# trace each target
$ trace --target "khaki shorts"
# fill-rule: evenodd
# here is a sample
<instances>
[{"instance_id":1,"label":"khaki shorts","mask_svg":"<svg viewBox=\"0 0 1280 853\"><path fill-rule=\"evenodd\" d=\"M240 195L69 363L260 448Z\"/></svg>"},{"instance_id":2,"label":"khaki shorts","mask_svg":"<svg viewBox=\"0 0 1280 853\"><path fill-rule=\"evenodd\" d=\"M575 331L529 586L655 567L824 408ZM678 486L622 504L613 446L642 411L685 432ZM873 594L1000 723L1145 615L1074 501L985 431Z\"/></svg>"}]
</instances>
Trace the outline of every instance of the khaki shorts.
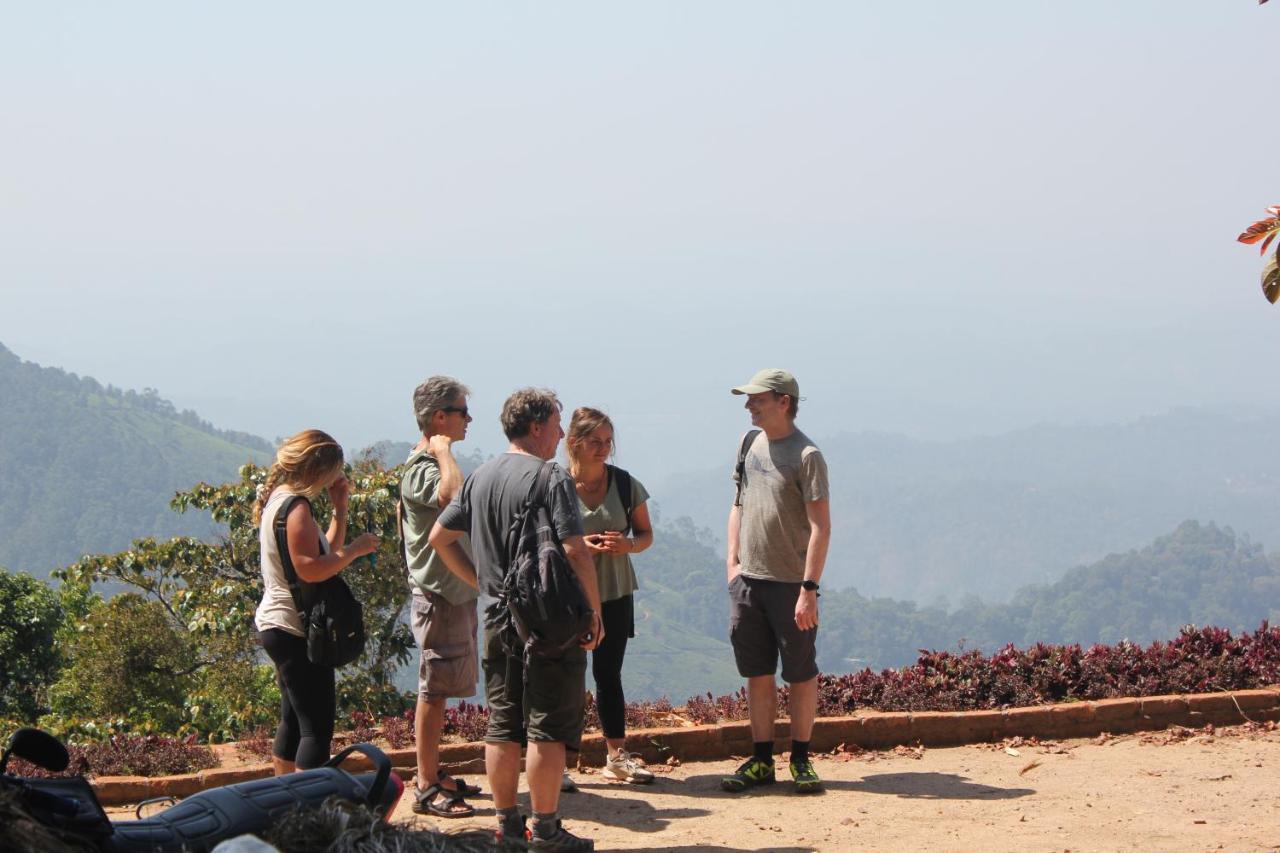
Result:
<instances>
[{"instance_id":1,"label":"khaki shorts","mask_svg":"<svg viewBox=\"0 0 1280 853\"><path fill-rule=\"evenodd\" d=\"M472 601L457 605L450 604L444 597L433 593L420 593L415 590L412 596L411 613L411 629L421 653L418 690L421 697L431 699L464 698L475 695L478 678L477 655L477 626L476 603Z\"/></svg>"}]
</instances>

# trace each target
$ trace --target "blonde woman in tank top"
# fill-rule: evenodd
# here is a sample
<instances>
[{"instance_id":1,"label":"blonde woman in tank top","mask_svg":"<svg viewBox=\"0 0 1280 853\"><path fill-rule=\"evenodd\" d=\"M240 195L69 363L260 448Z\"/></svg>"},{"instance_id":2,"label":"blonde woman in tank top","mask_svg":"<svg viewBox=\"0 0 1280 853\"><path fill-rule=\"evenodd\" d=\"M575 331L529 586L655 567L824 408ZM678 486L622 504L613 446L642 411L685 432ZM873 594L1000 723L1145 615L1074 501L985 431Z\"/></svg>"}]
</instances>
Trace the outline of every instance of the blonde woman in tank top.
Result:
<instances>
[{"instance_id":1,"label":"blonde woman in tank top","mask_svg":"<svg viewBox=\"0 0 1280 853\"><path fill-rule=\"evenodd\" d=\"M263 646L275 666L281 694L281 718L273 747L273 765L276 775L317 767L328 761L336 711L334 667L313 663L308 659L302 624L287 582L274 531L277 514L291 496L304 498L294 502L285 521L288 552L299 580L315 584L338 574L353 561L376 550L380 540L367 532L346 543L349 485L343 473L343 450L333 438L320 430L305 430L283 441L254 507L254 521L259 525L264 594L254 619ZM323 535L312 514L310 500L327 490L334 512L328 531Z\"/></svg>"},{"instance_id":2,"label":"blonde woman in tank top","mask_svg":"<svg viewBox=\"0 0 1280 853\"><path fill-rule=\"evenodd\" d=\"M575 483L586 541L595 562L600 593L604 638L592 654L592 672L596 685L596 708L609 751L602 774L607 778L637 784L653 782L653 774L634 756L625 750L625 703L621 674L628 639L634 636L633 592L638 586L630 555L646 550L654 540L647 505L648 493L638 480L630 477L631 531L628 537L625 507L615 469L606 464L614 450L614 427L609 417L597 409L582 406L573 412L565 441L570 471ZM562 790L576 789L566 772ZM572 745L566 766L576 763Z\"/></svg>"}]
</instances>

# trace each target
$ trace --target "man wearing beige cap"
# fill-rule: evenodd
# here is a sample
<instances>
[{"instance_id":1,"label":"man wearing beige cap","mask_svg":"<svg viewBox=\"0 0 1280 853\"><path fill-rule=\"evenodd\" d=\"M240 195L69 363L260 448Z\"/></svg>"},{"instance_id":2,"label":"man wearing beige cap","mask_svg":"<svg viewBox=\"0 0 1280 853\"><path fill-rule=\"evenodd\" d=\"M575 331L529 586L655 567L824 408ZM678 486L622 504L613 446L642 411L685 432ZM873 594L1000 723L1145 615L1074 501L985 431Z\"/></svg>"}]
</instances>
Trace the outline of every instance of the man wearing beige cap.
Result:
<instances>
[{"instance_id":1,"label":"man wearing beige cap","mask_svg":"<svg viewBox=\"0 0 1280 853\"><path fill-rule=\"evenodd\" d=\"M830 538L829 489L826 463L818 447L794 425L800 397L796 377L782 369L764 369L731 393L745 396L753 428L742 437L733 477L737 490L727 525L727 571L730 601L730 637L739 673L746 679L754 754L732 775L721 780L723 789L734 792L775 782L773 747L776 712L776 673L780 657L782 679L789 684L791 736L790 772L798 793L818 792L822 786L808 754L817 701L816 637L818 621L817 596Z\"/></svg>"}]
</instances>

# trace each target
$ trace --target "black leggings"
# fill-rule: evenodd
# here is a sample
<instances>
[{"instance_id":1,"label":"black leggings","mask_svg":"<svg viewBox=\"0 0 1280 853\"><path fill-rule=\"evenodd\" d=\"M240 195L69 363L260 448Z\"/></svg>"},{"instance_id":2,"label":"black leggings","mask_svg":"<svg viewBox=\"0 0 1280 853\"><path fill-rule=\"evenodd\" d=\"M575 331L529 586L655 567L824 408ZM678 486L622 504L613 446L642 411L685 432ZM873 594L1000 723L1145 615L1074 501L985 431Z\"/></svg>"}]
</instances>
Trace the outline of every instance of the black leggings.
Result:
<instances>
[{"instance_id":1,"label":"black leggings","mask_svg":"<svg viewBox=\"0 0 1280 853\"><path fill-rule=\"evenodd\" d=\"M275 666L281 694L281 717L273 747L273 756L295 763L298 770L320 767L329 759L336 712L335 667L312 663L307 656L305 639L279 629L269 629L259 632L262 645Z\"/></svg>"},{"instance_id":2,"label":"black leggings","mask_svg":"<svg viewBox=\"0 0 1280 853\"><path fill-rule=\"evenodd\" d=\"M601 603L601 618L605 632L604 640L592 653L592 672L596 685L596 702L601 728L607 739L622 739L625 735L625 703L621 673L628 640L634 633L634 599L632 595Z\"/></svg>"}]
</instances>

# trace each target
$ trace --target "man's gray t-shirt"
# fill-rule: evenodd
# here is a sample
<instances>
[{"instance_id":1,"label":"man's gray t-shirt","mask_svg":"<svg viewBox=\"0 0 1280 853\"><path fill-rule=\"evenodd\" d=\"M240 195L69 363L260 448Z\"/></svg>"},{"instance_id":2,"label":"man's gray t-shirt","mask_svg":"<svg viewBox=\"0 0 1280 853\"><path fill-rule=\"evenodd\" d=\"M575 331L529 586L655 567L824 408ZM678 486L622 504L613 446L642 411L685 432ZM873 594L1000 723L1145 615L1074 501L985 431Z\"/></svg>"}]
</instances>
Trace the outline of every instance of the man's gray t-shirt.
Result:
<instances>
[{"instance_id":1,"label":"man's gray t-shirt","mask_svg":"<svg viewBox=\"0 0 1280 853\"><path fill-rule=\"evenodd\" d=\"M810 533L806 503L829 498L827 466L820 450L798 429L786 437L770 442L762 430L754 439L746 455L740 501L739 558L743 575L753 578L797 583L803 580L805 560ZM732 480L739 481L736 464Z\"/></svg>"},{"instance_id":2,"label":"man's gray t-shirt","mask_svg":"<svg viewBox=\"0 0 1280 853\"><path fill-rule=\"evenodd\" d=\"M520 453L508 452L483 464L468 478L457 496L440 514L438 521L444 528L469 533L481 593L493 599L501 594L504 574L512 556L507 553L506 541L513 522L522 510L544 461L539 458ZM563 469L555 466L550 481L547 502L556 536L561 541L572 536L582 536L583 530L576 493L571 479Z\"/></svg>"}]
</instances>

